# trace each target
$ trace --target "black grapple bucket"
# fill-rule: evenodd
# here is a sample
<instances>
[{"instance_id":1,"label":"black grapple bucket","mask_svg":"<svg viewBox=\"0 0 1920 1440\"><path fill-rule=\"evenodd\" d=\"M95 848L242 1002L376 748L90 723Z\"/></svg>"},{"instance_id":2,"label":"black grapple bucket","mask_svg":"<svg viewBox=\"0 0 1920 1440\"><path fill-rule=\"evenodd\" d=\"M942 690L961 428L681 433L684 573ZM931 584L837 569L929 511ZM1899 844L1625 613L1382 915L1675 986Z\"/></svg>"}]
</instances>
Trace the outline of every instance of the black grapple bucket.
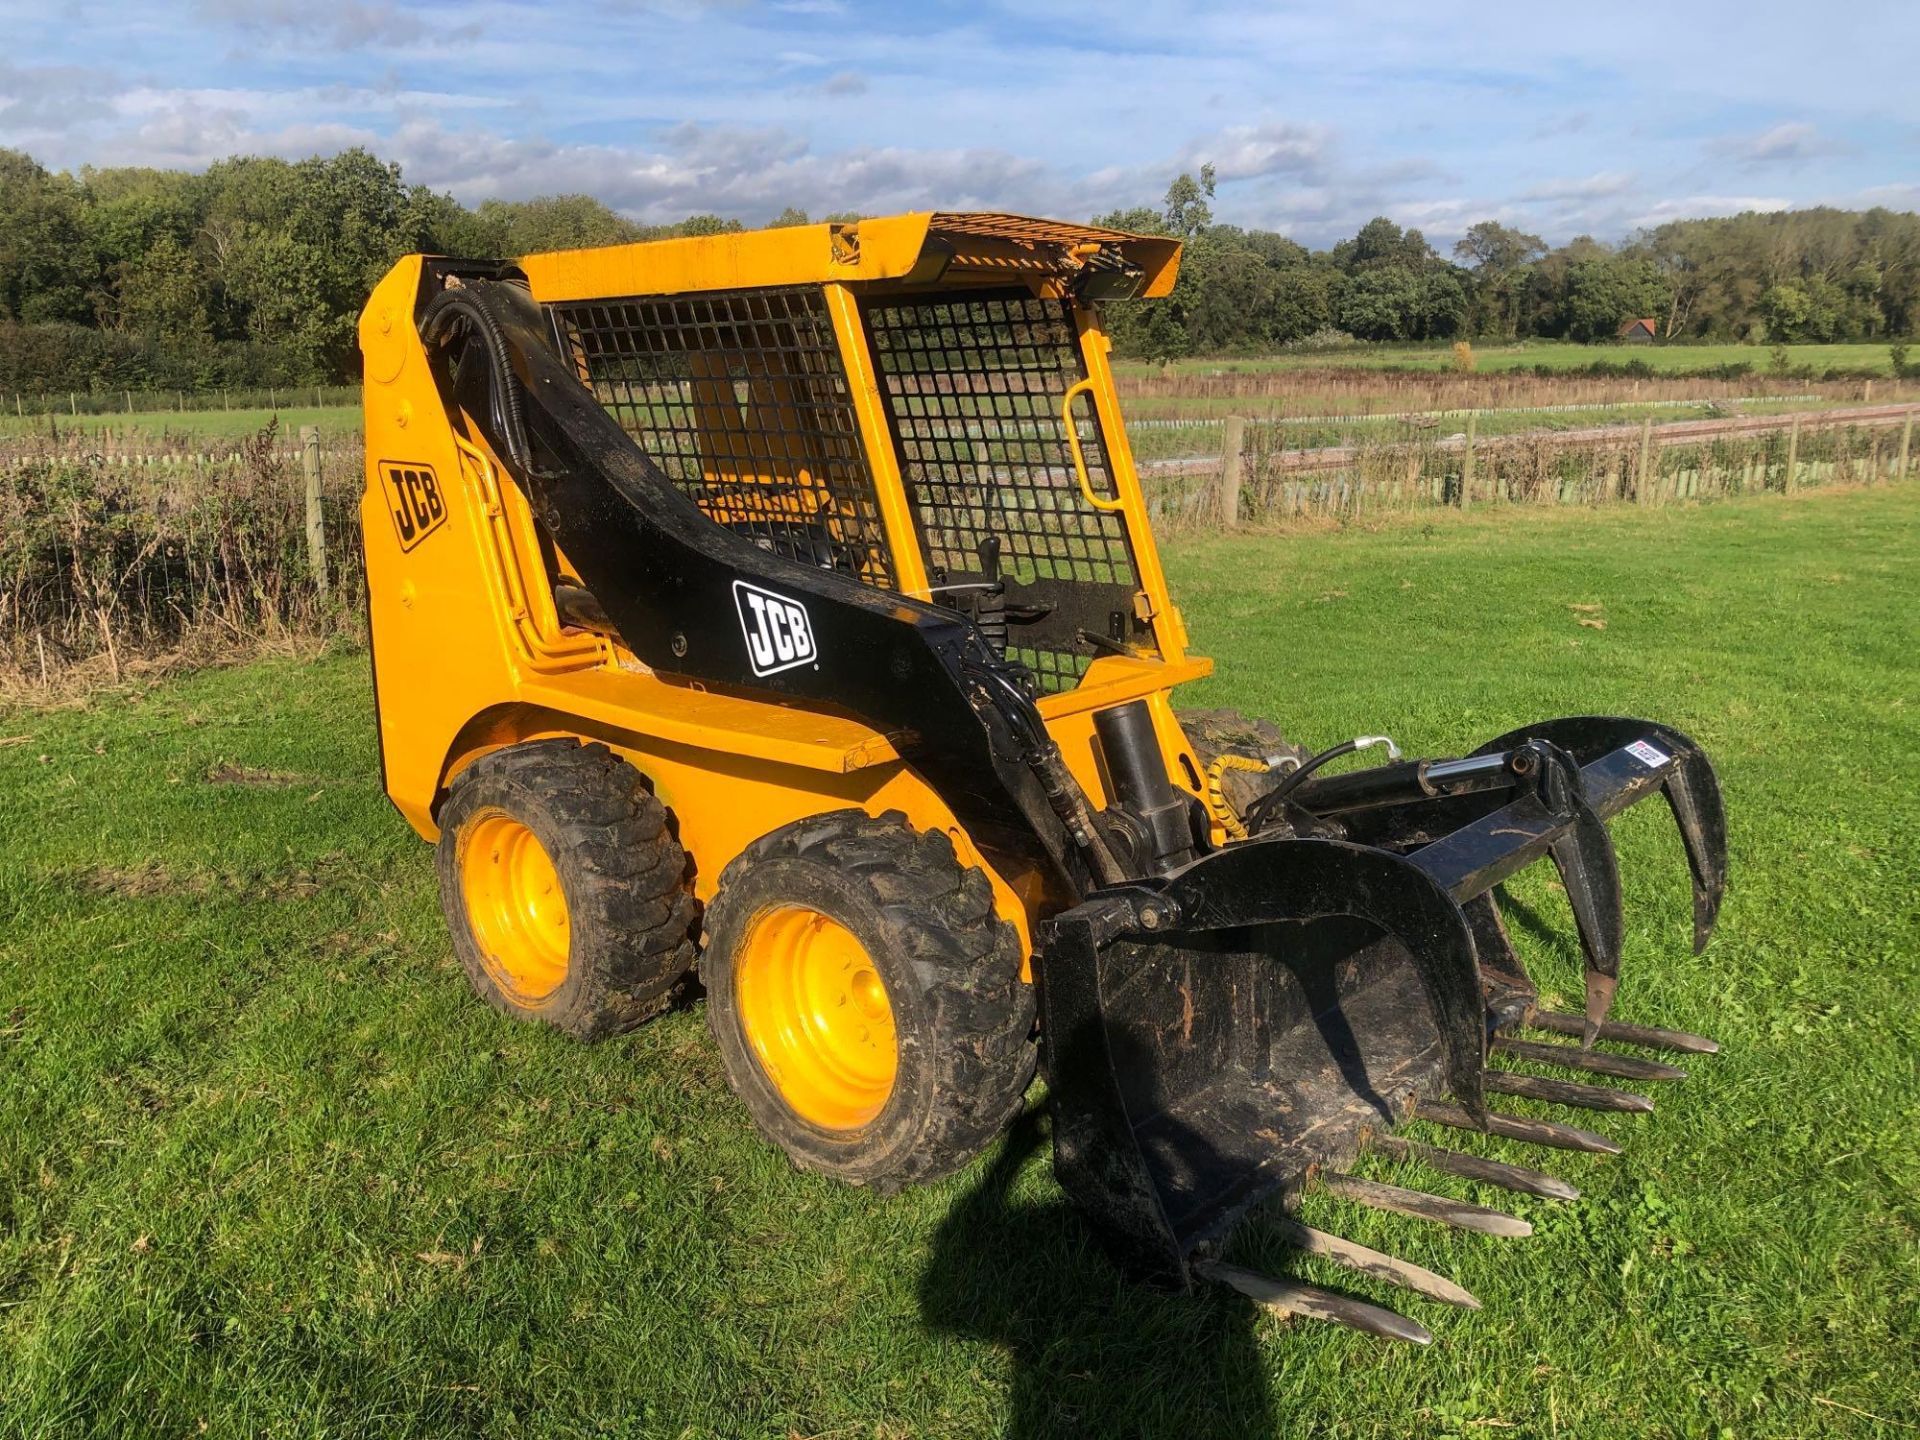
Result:
<instances>
[{"instance_id":1,"label":"black grapple bucket","mask_svg":"<svg viewBox=\"0 0 1920 1440\"><path fill-rule=\"evenodd\" d=\"M1612 1142L1575 1127L1491 1112L1488 1095L1511 1094L1609 1110L1651 1109L1644 1097L1605 1086L1519 1073L1489 1062L1504 1054L1588 1073L1646 1079L1677 1078L1674 1066L1593 1048L1597 1039L1711 1050L1700 1037L1606 1023L1618 975L1621 891L1604 819L1658 791L1670 801L1685 841L1695 886L1696 945L1706 943L1725 883L1725 838L1717 783L1703 754L1684 735L1643 722L1582 717L1519 730L1461 761L1409 762L1298 785L1281 824L1162 876L1100 891L1044 927L1038 976L1058 1177L1120 1260L1138 1274L1181 1288L1200 1277L1233 1285L1276 1309L1331 1318L1403 1340L1431 1338L1413 1321L1334 1292L1241 1270L1217 1258L1232 1226L1256 1204L1276 1197L1286 1211L1313 1184L1386 1209L1496 1234L1527 1234L1526 1223L1499 1212L1348 1175L1355 1157L1369 1146L1506 1188L1571 1199L1573 1188L1541 1172L1394 1137L1410 1115L1566 1148L1613 1150ZM1588 970L1585 1015L1545 1014L1500 922L1492 887L1542 857L1555 862L1572 904ZM1280 1216L1283 1233L1302 1247L1438 1299L1474 1303L1458 1286L1419 1268ZM1574 1034L1579 1043L1521 1040L1508 1033L1525 1028Z\"/></svg>"}]
</instances>

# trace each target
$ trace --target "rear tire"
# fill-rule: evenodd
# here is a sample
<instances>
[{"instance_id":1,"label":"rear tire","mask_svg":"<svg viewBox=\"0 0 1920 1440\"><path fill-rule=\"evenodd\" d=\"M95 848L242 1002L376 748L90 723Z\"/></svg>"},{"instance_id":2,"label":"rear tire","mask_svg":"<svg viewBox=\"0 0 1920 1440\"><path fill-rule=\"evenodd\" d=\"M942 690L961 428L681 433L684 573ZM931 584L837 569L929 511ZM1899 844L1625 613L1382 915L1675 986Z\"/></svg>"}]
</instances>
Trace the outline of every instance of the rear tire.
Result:
<instances>
[{"instance_id":1,"label":"rear tire","mask_svg":"<svg viewBox=\"0 0 1920 1440\"><path fill-rule=\"evenodd\" d=\"M1022 979L1018 933L997 915L987 875L960 864L944 832L915 833L897 812L876 819L858 811L840 811L796 822L762 837L727 866L706 918L707 944L701 967L710 1024L730 1083L760 1130L801 1167L886 1190L952 1173L981 1152L1017 1113L1035 1072L1034 993Z\"/></svg>"},{"instance_id":2,"label":"rear tire","mask_svg":"<svg viewBox=\"0 0 1920 1440\"><path fill-rule=\"evenodd\" d=\"M496 1008L514 1018L545 1023L579 1040L592 1041L631 1028L670 1005L675 986L694 966L694 903L686 887L686 856L669 829L667 813L635 769L604 746L567 739L524 743L484 756L457 776L441 815L436 869L454 948L476 990Z\"/></svg>"},{"instance_id":3,"label":"rear tire","mask_svg":"<svg viewBox=\"0 0 1920 1440\"><path fill-rule=\"evenodd\" d=\"M1220 708L1179 712L1177 718L1199 760L1203 775L1222 754L1265 760L1275 756L1291 756L1301 762L1309 757L1305 750L1289 742L1277 726L1268 720L1251 718L1234 709ZM1283 773L1275 770L1264 773L1230 770L1223 775L1222 792L1240 816L1245 817L1249 806L1276 787Z\"/></svg>"}]
</instances>

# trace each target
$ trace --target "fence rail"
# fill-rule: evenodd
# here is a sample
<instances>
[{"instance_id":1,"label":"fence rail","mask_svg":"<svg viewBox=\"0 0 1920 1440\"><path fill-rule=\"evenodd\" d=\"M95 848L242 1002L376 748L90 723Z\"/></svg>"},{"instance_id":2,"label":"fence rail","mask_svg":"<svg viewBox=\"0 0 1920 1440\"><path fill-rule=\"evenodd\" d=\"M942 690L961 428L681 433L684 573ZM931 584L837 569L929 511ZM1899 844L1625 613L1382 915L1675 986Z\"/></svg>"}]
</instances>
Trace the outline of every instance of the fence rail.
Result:
<instances>
[{"instance_id":1,"label":"fence rail","mask_svg":"<svg viewBox=\"0 0 1920 1440\"><path fill-rule=\"evenodd\" d=\"M1306 516L1350 517L1370 510L1485 503L1591 504L1628 501L1644 504L1837 483L1870 483L1911 478L1915 461L1913 432L1920 405L1904 404L1782 415L1547 431L1480 439L1470 414L1464 434L1416 440L1305 449L1287 448L1278 426L1238 420L1227 425L1220 455L1143 464L1141 480L1157 522L1172 527L1226 527Z\"/></svg>"},{"instance_id":2,"label":"fence rail","mask_svg":"<svg viewBox=\"0 0 1920 1440\"><path fill-rule=\"evenodd\" d=\"M129 415L164 412L189 413L230 410L358 407L362 404L360 386L293 385L203 390L155 390L127 389L28 393L16 392L0 396L0 413L16 417Z\"/></svg>"}]
</instances>

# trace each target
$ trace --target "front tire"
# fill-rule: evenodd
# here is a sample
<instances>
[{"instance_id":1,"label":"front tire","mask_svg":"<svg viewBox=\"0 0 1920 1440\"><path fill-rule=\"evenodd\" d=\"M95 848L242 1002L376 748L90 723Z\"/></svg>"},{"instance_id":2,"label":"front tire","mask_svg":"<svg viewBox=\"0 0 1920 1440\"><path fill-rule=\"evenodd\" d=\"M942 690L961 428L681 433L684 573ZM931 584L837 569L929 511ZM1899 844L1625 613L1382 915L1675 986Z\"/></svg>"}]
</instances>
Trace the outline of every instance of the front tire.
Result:
<instances>
[{"instance_id":1,"label":"front tire","mask_svg":"<svg viewBox=\"0 0 1920 1440\"><path fill-rule=\"evenodd\" d=\"M441 814L436 869L454 948L475 989L496 1008L517 1019L543 1022L579 1040L592 1041L626 1030L668 1007L675 986L694 964L694 904L686 886L686 856L670 831L666 812L635 769L604 746L569 739L523 743L486 755L458 775Z\"/></svg>"},{"instance_id":2,"label":"front tire","mask_svg":"<svg viewBox=\"0 0 1920 1440\"><path fill-rule=\"evenodd\" d=\"M706 918L707 944L701 967L710 1023L728 1079L761 1131L798 1165L854 1183L890 1189L959 1170L997 1137L1018 1110L1035 1072L1034 995L1022 978L1018 933L997 915L987 875L960 864L944 832L915 833L896 812L877 819L858 811L840 811L796 822L762 837L727 866Z\"/></svg>"}]
</instances>

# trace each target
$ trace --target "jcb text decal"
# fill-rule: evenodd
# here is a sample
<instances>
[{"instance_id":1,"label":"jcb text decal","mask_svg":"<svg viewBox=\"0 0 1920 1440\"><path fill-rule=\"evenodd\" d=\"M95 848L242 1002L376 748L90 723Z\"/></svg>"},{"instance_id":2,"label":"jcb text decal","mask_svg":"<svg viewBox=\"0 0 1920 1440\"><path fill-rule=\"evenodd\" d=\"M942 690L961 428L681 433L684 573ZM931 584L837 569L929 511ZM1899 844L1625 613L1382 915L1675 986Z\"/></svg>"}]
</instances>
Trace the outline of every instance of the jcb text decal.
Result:
<instances>
[{"instance_id":1,"label":"jcb text decal","mask_svg":"<svg viewBox=\"0 0 1920 1440\"><path fill-rule=\"evenodd\" d=\"M381 461L379 465L389 510L393 518L402 552L409 551L444 522L447 516L446 504L434 471L430 466L418 463Z\"/></svg>"},{"instance_id":2,"label":"jcb text decal","mask_svg":"<svg viewBox=\"0 0 1920 1440\"><path fill-rule=\"evenodd\" d=\"M752 670L756 676L765 676L813 662L817 653L808 613L800 602L737 580L732 583L735 600Z\"/></svg>"}]
</instances>

